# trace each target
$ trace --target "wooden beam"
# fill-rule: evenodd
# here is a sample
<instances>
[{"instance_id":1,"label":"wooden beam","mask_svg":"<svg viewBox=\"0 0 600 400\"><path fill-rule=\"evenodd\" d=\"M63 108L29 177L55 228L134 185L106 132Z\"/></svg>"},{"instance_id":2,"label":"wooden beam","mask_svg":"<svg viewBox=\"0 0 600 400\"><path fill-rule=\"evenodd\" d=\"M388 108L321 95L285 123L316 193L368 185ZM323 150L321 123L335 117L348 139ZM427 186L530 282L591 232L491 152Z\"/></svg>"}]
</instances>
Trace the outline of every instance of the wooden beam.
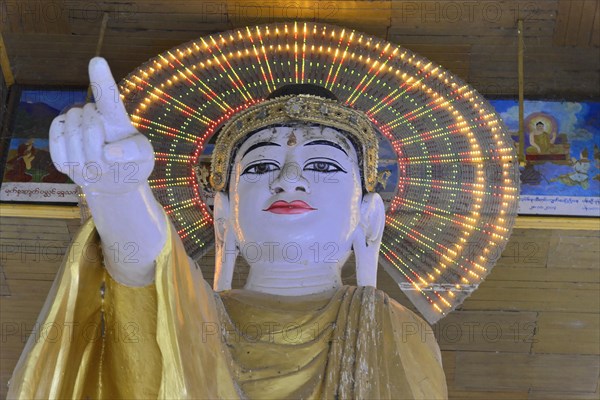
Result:
<instances>
[{"instance_id":1,"label":"wooden beam","mask_svg":"<svg viewBox=\"0 0 600 400\"><path fill-rule=\"evenodd\" d=\"M101 51L104 40L104 38L109 17L109 13L105 12L102 19L100 31L94 57L100 56ZM93 95L91 84L88 88L86 99L86 102L91 102Z\"/></svg>"},{"instance_id":2,"label":"wooden beam","mask_svg":"<svg viewBox=\"0 0 600 400\"><path fill-rule=\"evenodd\" d=\"M557 15L554 28L553 43L556 46L565 46L566 40L566 35L568 26L571 3L571 0L559 0L558 6Z\"/></svg>"},{"instance_id":3,"label":"wooden beam","mask_svg":"<svg viewBox=\"0 0 600 400\"><path fill-rule=\"evenodd\" d=\"M577 46L578 39L579 33L581 26L581 21L583 13L583 8L584 2L581 0L571 0L570 3L570 13L569 13L567 29L565 39L565 46Z\"/></svg>"},{"instance_id":4,"label":"wooden beam","mask_svg":"<svg viewBox=\"0 0 600 400\"><path fill-rule=\"evenodd\" d=\"M557 217L535 216L518 216L514 228L531 229L550 229L573 230L600 230L600 218L580 217Z\"/></svg>"},{"instance_id":5,"label":"wooden beam","mask_svg":"<svg viewBox=\"0 0 600 400\"><path fill-rule=\"evenodd\" d=\"M0 31L0 66L2 70L4 77L5 82L7 87L11 86L15 83L14 78L10 64L3 37Z\"/></svg>"},{"instance_id":6,"label":"wooden beam","mask_svg":"<svg viewBox=\"0 0 600 400\"><path fill-rule=\"evenodd\" d=\"M524 122L524 68L523 64L524 56L523 22L524 20L520 19L518 21L518 99L519 137L518 159L520 164L525 164L525 145Z\"/></svg>"},{"instance_id":7,"label":"wooden beam","mask_svg":"<svg viewBox=\"0 0 600 400\"><path fill-rule=\"evenodd\" d=\"M54 219L80 219L80 214L79 207L75 206L46 205L28 204L0 204L0 217L20 217L39 218L43 219L47 218Z\"/></svg>"},{"instance_id":8,"label":"wooden beam","mask_svg":"<svg viewBox=\"0 0 600 400\"><path fill-rule=\"evenodd\" d=\"M596 9L598 6L598 0L585 0L582 9L583 9L581 18L577 40L577 47L588 47L592 46L592 31L595 17Z\"/></svg>"}]
</instances>

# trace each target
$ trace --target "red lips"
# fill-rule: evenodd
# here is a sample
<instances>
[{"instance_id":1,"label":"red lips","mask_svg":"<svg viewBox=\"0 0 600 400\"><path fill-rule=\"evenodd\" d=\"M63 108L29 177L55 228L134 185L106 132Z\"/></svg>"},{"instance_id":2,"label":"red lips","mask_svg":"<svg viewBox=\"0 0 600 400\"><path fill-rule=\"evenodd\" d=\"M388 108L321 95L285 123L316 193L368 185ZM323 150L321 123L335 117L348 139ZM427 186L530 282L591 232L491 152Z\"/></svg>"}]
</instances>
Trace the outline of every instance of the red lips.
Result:
<instances>
[{"instance_id":1,"label":"red lips","mask_svg":"<svg viewBox=\"0 0 600 400\"><path fill-rule=\"evenodd\" d=\"M316 210L303 201L299 200L295 200L289 203L285 201L279 200L270 205L267 209L262 211L268 211L277 214L299 214L311 211Z\"/></svg>"}]
</instances>

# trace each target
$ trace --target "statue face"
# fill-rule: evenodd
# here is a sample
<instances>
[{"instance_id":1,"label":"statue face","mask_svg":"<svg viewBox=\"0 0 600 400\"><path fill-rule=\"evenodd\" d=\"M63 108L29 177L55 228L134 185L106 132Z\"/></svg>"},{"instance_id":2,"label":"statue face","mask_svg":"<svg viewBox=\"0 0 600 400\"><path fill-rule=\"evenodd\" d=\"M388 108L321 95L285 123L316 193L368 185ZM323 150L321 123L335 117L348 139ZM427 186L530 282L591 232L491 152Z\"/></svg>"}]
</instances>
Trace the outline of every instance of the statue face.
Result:
<instances>
[{"instance_id":1,"label":"statue face","mask_svg":"<svg viewBox=\"0 0 600 400\"><path fill-rule=\"evenodd\" d=\"M265 263L314 265L326 263L344 263L350 253L352 235L359 221L362 190L357 154L351 142L342 134L330 128L300 126L269 128L256 133L244 142L237 152L231 171L229 193L232 220L241 254L250 264Z\"/></svg>"}]
</instances>

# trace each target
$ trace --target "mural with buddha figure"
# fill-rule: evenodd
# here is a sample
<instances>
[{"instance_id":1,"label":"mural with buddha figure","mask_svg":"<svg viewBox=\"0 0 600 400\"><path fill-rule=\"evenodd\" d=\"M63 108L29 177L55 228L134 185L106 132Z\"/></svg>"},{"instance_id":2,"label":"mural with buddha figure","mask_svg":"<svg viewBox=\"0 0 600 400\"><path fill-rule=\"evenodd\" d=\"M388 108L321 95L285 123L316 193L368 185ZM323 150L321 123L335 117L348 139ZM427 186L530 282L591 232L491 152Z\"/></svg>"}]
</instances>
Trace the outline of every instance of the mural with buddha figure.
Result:
<instances>
[{"instance_id":1,"label":"mural with buddha figure","mask_svg":"<svg viewBox=\"0 0 600 400\"><path fill-rule=\"evenodd\" d=\"M52 90L20 88L19 102L11 113L8 123L12 138L6 152L6 161L4 167L0 192L0 200L4 201L27 202L61 202L74 203L78 202L76 186L68 177L57 170L50 157L48 131L52 120L64 110L74 104L84 102L86 98L86 91L81 89L58 89Z\"/></svg>"},{"instance_id":2,"label":"mural with buddha figure","mask_svg":"<svg viewBox=\"0 0 600 400\"><path fill-rule=\"evenodd\" d=\"M521 190L519 214L573 215L580 216L600 216L600 103L593 102L524 101L524 142L525 160L521 164ZM518 147L518 102L513 100L492 100L492 104L500 114Z\"/></svg>"}]
</instances>

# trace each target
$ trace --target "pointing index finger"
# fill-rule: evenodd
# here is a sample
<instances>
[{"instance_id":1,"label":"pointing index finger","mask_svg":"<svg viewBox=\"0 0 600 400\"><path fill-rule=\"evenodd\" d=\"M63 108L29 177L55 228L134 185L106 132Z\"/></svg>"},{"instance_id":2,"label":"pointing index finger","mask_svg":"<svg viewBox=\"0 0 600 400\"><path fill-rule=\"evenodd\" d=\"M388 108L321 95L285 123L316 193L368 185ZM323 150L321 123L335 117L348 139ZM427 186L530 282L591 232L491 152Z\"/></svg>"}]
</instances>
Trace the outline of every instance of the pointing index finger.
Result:
<instances>
[{"instance_id":1,"label":"pointing index finger","mask_svg":"<svg viewBox=\"0 0 600 400\"><path fill-rule=\"evenodd\" d=\"M136 131L132 125L126 110L118 92L118 87L113 77L107 62L104 58L96 57L89 62L89 70L90 84L95 86L97 98L95 99L97 108L103 116L106 132L106 140L110 143L124 138L130 135Z\"/></svg>"}]
</instances>

